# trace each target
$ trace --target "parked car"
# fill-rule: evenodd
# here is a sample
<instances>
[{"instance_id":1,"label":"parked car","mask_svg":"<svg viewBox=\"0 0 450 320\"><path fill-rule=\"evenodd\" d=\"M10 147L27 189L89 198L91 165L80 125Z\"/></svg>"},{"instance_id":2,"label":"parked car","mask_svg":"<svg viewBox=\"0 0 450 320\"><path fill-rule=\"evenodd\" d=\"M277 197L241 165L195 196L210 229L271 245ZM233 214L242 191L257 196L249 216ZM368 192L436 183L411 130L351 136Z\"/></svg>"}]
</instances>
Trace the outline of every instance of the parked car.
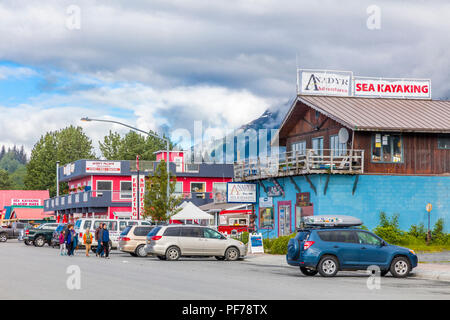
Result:
<instances>
[{"instance_id":1,"label":"parked car","mask_svg":"<svg viewBox=\"0 0 450 320\"><path fill-rule=\"evenodd\" d=\"M87 218L83 218L77 220L74 225L74 229L77 234L79 239L82 239L86 229L89 228L93 236L92 247L92 251L96 252L97 245L98 245L94 235L96 230L101 224L106 223L109 231L110 239L110 248L118 248L118 239L121 233L126 227L134 225L145 225L149 226L152 224L148 221L142 220L115 219L107 219ZM80 245L82 245L82 241L80 241Z\"/></svg>"},{"instance_id":2,"label":"parked car","mask_svg":"<svg viewBox=\"0 0 450 320\"><path fill-rule=\"evenodd\" d=\"M129 226L124 229L120 235L118 239L118 248L120 251L130 253L130 255L137 257L144 257L148 255L144 248L146 243L146 238L150 231L155 228L155 226L141 225L135 225L133 226Z\"/></svg>"},{"instance_id":3,"label":"parked car","mask_svg":"<svg viewBox=\"0 0 450 320\"><path fill-rule=\"evenodd\" d=\"M289 265L298 266L303 274L309 276L313 276L320 272L320 276L329 277L333 277L341 270L365 270L372 266L377 266L380 270L381 276L385 276L389 271L394 277L406 277L412 269L416 267L418 263L418 258L413 250L389 244L378 236L368 231L352 227L322 228L307 227L299 229L297 235L289 241L286 258Z\"/></svg>"},{"instance_id":4,"label":"parked car","mask_svg":"<svg viewBox=\"0 0 450 320\"><path fill-rule=\"evenodd\" d=\"M34 244L35 246L40 247L44 246L46 242L50 247L53 233L58 227L58 223L46 223L34 228L32 228L25 230L25 235L23 239L25 244L28 245Z\"/></svg>"},{"instance_id":5,"label":"parked car","mask_svg":"<svg viewBox=\"0 0 450 320\"><path fill-rule=\"evenodd\" d=\"M1 227L0 230L0 242L5 242L9 239L17 239L22 240L24 235L25 229L29 228L31 226L27 223L17 222L15 222L10 225L6 227Z\"/></svg>"},{"instance_id":6,"label":"parked car","mask_svg":"<svg viewBox=\"0 0 450 320\"><path fill-rule=\"evenodd\" d=\"M157 226L148 234L145 249L146 253L155 255L161 260L177 260L183 256L214 256L219 260L225 260L234 261L245 256L247 252L246 247L243 243L237 240L226 237L215 230L205 226L185 225L170 225L166 226Z\"/></svg>"}]
</instances>

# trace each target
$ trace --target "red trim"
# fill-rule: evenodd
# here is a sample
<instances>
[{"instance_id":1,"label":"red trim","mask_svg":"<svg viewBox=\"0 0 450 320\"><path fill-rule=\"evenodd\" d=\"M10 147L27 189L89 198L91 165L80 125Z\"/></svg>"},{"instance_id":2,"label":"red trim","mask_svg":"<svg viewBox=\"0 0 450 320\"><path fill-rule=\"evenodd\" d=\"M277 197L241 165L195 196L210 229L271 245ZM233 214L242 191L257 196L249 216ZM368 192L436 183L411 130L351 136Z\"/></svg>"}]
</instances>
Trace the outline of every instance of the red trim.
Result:
<instances>
[{"instance_id":1,"label":"red trim","mask_svg":"<svg viewBox=\"0 0 450 320\"><path fill-rule=\"evenodd\" d=\"M252 214L252 210L224 210L219 213L220 214Z\"/></svg>"},{"instance_id":2,"label":"red trim","mask_svg":"<svg viewBox=\"0 0 450 320\"><path fill-rule=\"evenodd\" d=\"M289 206L290 210L289 208L290 213L289 216L289 220L290 228L289 233L292 233L292 201L290 200L288 201L279 201L277 202L278 218L278 238L280 235L280 206Z\"/></svg>"}]
</instances>

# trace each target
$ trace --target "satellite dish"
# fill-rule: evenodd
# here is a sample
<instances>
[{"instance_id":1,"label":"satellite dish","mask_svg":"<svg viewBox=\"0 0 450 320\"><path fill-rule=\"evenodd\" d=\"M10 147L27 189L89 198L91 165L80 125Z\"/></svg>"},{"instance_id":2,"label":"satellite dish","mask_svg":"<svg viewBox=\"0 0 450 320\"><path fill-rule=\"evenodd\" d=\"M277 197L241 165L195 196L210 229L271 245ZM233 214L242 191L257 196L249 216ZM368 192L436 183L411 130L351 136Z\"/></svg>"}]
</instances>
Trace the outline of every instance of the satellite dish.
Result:
<instances>
[{"instance_id":1,"label":"satellite dish","mask_svg":"<svg viewBox=\"0 0 450 320\"><path fill-rule=\"evenodd\" d=\"M347 143L347 142L349 138L349 133L347 129L345 128L341 128L339 131L338 135L339 139L339 143Z\"/></svg>"}]
</instances>

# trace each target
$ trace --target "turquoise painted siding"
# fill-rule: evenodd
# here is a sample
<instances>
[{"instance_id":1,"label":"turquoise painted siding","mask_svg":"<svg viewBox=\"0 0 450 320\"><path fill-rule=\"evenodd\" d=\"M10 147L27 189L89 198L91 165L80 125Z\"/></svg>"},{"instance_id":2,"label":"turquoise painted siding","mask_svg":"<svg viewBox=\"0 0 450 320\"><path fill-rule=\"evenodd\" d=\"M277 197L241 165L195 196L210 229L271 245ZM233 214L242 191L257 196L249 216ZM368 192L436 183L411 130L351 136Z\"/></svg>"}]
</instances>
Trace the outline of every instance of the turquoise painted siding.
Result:
<instances>
[{"instance_id":1,"label":"turquoise painted siding","mask_svg":"<svg viewBox=\"0 0 450 320\"><path fill-rule=\"evenodd\" d=\"M295 176L294 180L303 192L310 192L310 197L314 207L314 214L342 214L355 216L361 218L366 226L371 230L379 224L379 213L383 211L390 215L398 212L400 228L407 231L411 225L422 223L427 227L427 213L425 207L428 202L434 206L431 215L431 225L441 216L445 221L445 230L450 233L450 177L424 176L394 176L372 175L360 175L355 194L352 193L355 176L343 175L331 175L326 195L323 194L326 181L326 175L311 175L310 179L317 189L316 195L306 180L303 176ZM291 216L292 231L295 231L295 200L297 191L289 178L277 178L278 181L285 191L285 196L274 197L275 228L271 231L267 230L260 230L265 237L278 237L278 201L292 201ZM259 196L267 196L263 188L259 187ZM264 186L274 185L270 180L263 180Z\"/></svg>"}]
</instances>

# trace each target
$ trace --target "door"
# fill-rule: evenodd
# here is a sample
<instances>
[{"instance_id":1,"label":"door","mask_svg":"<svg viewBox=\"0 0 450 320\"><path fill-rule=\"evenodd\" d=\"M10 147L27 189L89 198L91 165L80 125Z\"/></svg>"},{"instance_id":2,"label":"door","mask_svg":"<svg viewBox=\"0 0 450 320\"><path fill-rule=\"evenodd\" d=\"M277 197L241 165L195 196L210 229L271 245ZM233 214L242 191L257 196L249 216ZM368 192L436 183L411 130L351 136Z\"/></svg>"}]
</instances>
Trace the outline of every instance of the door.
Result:
<instances>
[{"instance_id":1,"label":"door","mask_svg":"<svg viewBox=\"0 0 450 320\"><path fill-rule=\"evenodd\" d=\"M383 265L388 263L388 259L389 255L388 250L386 246L382 246L382 240L368 232L358 231L358 238L360 249L360 263L362 266L379 265Z\"/></svg>"},{"instance_id":2,"label":"door","mask_svg":"<svg viewBox=\"0 0 450 320\"><path fill-rule=\"evenodd\" d=\"M278 210L279 215L278 216L279 232L279 236L282 236L291 234L291 206L290 202L281 201L279 202L278 203Z\"/></svg>"},{"instance_id":3,"label":"door","mask_svg":"<svg viewBox=\"0 0 450 320\"><path fill-rule=\"evenodd\" d=\"M351 230L331 230L329 231L317 231L318 235L325 245L324 249L330 252L334 252L337 256L339 260L340 265L345 268L353 268L359 265L360 250L360 246L357 241L357 237L355 232Z\"/></svg>"},{"instance_id":4,"label":"door","mask_svg":"<svg viewBox=\"0 0 450 320\"><path fill-rule=\"evenodd\" d=\"M223 236L218 232L212 229L208 228L203 228L204 238L204 253L208 255L220 256L224 255L227 243L226 238Z\"/></svg>"},{"instance_id":5,"label":"door","mask_svg":"<svg viewBox=\"0 0 450 320\"><path fill-rule=\"evenodd\" d=\"M182 227L181 230L181 234L179 243L182 255L202 255L203 248L204 244L203 230L199 227Z\"/></svg>"}]
</instances>

